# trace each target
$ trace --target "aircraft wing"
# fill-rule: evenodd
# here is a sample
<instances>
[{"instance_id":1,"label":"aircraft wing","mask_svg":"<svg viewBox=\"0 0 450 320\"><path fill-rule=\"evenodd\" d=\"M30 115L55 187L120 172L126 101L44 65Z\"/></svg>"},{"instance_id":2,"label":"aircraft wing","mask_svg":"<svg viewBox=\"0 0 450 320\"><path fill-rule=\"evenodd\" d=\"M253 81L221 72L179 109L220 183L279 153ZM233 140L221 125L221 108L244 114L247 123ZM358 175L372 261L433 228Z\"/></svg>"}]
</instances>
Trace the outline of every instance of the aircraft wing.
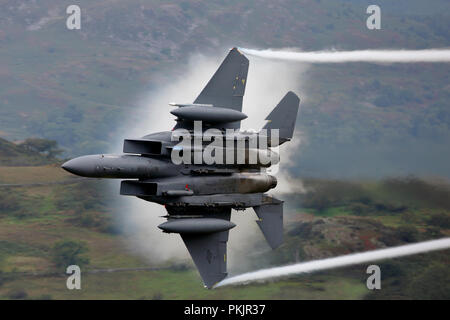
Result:
<instances>
[{"instance_id":1,"label":"aircraft wing","mask_svg":"<svg viewBox=\"0 0 450 320\"><path fill-rule=\"evenodd\" d=\"M206 287L210 288L227 276L226 261L228 235L229 231L222 231L222 232L207 234L190 235L186 234L180 234L195 264Z\"/></svg>"},{"instance_id":2,"label":"aircraft wing","mask_svg":"<svg viewBox=\"0 0 450 320\"><path fill-rule=\"evenodd\" d=\"M211 104L217 107L230 108L238 111L242 111L242 103L246 85L249 62L247 58L236 48L232 48L218 69L194 102L196 104Z\"/></svg>"},{"instance_id":3,"label":"aircraft wing","mask_svg":"<svg viewBox=\"0 0 450 320\"><path fill-rule=\"evenodd\" d=\"M242 111L243 96L245 92L249 63L248 59L236 48L232 48L222 63L209 81L196 99L193 104L172 104L182 108L187 106L194 107L212 107L230 109L240 112ZM225 128L239 129L241 121L237 120L235 121L227 121L216 123L204 123L203 125L208 128L226 129ZM177 123L173 129L184 129L193 130L193 121L180 119L176 119Z\"/></svg>"},{"instance_id":4,"label":"aircraft wing","mask_svg":"<svg viewBox=\"0 0 450 320\"><path fill-rule=\"evenodd\" d=\"M178 211L175 217L169 218L168 222L158 226L166 232L172 232L179 233L187 248L195 264L206 287L210 288L227 276L227 245L229 230L236 225L230 222L231 212L230 208L199 208L194 211L184 212ZM197 218L189 218L193 216Z\"/></svg>"}]
</instances>

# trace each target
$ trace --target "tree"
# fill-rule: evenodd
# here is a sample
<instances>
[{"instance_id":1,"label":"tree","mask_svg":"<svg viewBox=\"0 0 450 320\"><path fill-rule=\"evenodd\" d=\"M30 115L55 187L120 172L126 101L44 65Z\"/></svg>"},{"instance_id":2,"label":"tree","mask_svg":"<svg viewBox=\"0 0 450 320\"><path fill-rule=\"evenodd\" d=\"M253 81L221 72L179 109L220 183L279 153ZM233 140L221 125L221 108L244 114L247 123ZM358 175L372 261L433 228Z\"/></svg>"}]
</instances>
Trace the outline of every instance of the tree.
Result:
<instances>
[{"instance_id":1,"label":"tree","mask_svg":"<svg viewBox=\"0 0 450 320\"><path fill-rule=\"evenodd\" d=\"M52 249L52 253L53 261L57 267L61 267L65 268L70 265L77 265L80 267L89 264L89 258L83 255L88 252L88 248L84 242L75 241L71 240L65 240L56 242Z\"/></svg>"},{"instance_id":2,"label":"tree","mask_svg":"<svg viewBox=\"0 0 450 320\"><path fill-rule=\"evenodd\" d=\"M431 225L439 227L445 229L449 229L450 227L450 215L449 215L445 213L439 213L431 216L428 221Z\"/></svg>"},{"instance_id":3,"label":"tree","mask_svg":"<svg viewBox=\"0 0 450 320\"><path fill-rule=\"evenodd\" d=\"M53 158L62 153L63 151L62 149L58 148L58 144L55 140L51 140L36 138L29 138L19 145L28 151L35 152L46 155L49 158Z\"/></svg>"},{"instance_id":4,"label":"tree","mask_svg":"<svg viewBox=\"0 0 450 320\"><path fill-rule=\"evenodd\" d=\"M11 212L16 211L21 208L21 205L19 197L15 193L8 189L4 190L6 189L0 191L0 217L2 214L6 214Z\"/></svg>"},{"instance_id":5,"label":"tree","mask_svg":"<svg viewBox=\"0 0 450 320\"><path fill-rule=\"evenodd\" d=\"M25 290L21 289L14 289L8 293L7 296L9 299L16 300L21 300L26 299L28 298L28 294Z\"/></svg>"},{"instance_id":6,"label":"tree","mask_svg":"<svg viewBox=\"0 0 450 320\"><path fill-rule=\"evenodd\" d=\"M403 241L408 242L413 242L417 241L419 233L418 232L416 228L412 226L401 226L397 228L396 233L397 237Z\"/></svg>"},{"instance_id":7,"label":"tree","mask_svg":"<svg viewBox=\"0 0 450 320\"><path fill-rule=\"evenodd\" d=\"M436 263L427 268L425 271L419 273L416 278L412 281L407 289L409 296L413 299L430 300L434 300L441 299L446 300L450 299L450 272L445 264L440 264Z\"/></svg>"}]
</instances>

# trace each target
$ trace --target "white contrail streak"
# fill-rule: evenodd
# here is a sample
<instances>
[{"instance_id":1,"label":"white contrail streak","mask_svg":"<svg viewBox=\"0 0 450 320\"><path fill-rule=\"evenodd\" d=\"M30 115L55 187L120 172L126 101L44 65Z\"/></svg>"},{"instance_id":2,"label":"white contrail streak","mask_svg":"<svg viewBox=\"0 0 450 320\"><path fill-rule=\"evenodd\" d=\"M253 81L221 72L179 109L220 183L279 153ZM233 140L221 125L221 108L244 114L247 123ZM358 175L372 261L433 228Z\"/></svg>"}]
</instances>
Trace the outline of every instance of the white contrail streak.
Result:
<instances>
[{"instance_id":1,"label":"white contrail streak","mask_svg":"<svg viewBox=\"0 0 450 320\"><path fill-rule=\"evenodd\" d=\"M381 63L414 63L425 62L429 63L450 62L450 49L436 49L414 50L367 50L345 51L317 51L309 52L277 50L268 49L264 50L260 50L241 48L239 50L246 54L264 58L294 61L309 63L339 63L358 62Z\"/></svg>"},{"instance_id":2,"label":"white contrail streak","mask_svg":"<svg viewBox=\"0 0 450 320\"><path fill-rule=\"evenodd\" d=\"M330 258L291 265L272 268L246 273L226 279L218 283L215 287L217 287L273 278L281 277L295 274L312 272L322 270L342 267L357 264L365 263L373 261L405 256L450 248L450 238L435 240L400 246L386 249L382 249Z\"/></svg>"}]
</instances>

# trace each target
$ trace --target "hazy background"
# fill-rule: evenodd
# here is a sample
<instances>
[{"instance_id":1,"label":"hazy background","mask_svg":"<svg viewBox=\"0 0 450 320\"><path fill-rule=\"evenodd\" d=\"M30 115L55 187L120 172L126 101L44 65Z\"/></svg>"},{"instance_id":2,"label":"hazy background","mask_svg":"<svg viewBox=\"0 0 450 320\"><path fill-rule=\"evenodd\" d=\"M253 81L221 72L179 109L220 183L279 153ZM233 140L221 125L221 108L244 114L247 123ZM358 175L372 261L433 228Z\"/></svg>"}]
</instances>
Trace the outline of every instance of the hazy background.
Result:
<instances>
[{"instance_id":1,"label":"hazy background","mask_svg":"<svg viewBox=\"0 0 450 320\"><path fill-rule=\"evenodd\" d=\"M155 227L164 221L165 208L131 197L119 196L119 181L78 181L59 168L61 160L39 150L27 150L21 142L31 137L55 140L64 151L63 159L91 153L121 152L123 139L142 136L155 131L171 129L175 123L168 102L192 102L232 47L305 50L425 49L450 47L450 8L448 0L377 0L381 10L381 30L366 29L366 8L373 0L267 0L231 1L81 0L0 0L0 139L0 149L0 184L19 184L0 188L0 299L47 298L217 299L424 298L449 298L448 252L439 252L382 263L383 291L367 293L365 265L313 275L299 276L262 285L205 291L179 236L164 234ZM276 250L270 250L258 228L253 210L233 214L232 219L237 225L229 234L229 269L232 274L450 236L449 185L442 182L450 177L450 65L421 63L384 65L363 63L311 65L267 60L249 56L250 66L243 110L249 117L241 127L259 129L266 115L290 89L302 98L294 140L284 146L275 195L285 201L285 243ZM82 252L75 263L85 263L86 270L118 269L122 272L84 273L83 291L67 291L58 276L26 276L22 273L54 273L63 270L55 257L69 256L57 246ZM81 31L66 30L66 8L73 3L81 6ZM122 271L144 266L165 268L157 271Z\"/></svg>"},{"instance_id":2,"label":"hazy background","mask_svg":"<svg viewBox=\"0 0 450 320\"><path fill-rule=\"evenodd\" d=\"M382 29L374 32L366 28L366 9L370 1L207 1L94 1L77 1L82 11L82 30L70 31L65 28L65 9L72 1L4 1L0 15L0 136L12 140L20 140L31 136L56 140L64 149L66 158L90 153L121 152L123 138L139 137L152 132L171 129L175 123L168 102L193 102L231 47L262 48L294 48L306 50L403 49L415 49L449 47L450 42L447 1L433 0L433 5L425 5L423 1L378 1L382 11ZM423 64L383 65L360 63L337 65L311 65L267 60L250 56L250 65L243 111L250 117L241 124L243 128L261 128L265 117L288 90L296 92L301 98L296 137L282 152L281 170L277 175L280 181L277 193L303 191L299 181L293 186L286 182L294 177L346 178L378 178L409 175L450 177L450 149L449 64ZM125 245L156 262L188 257L186 251L178 236L163 234L155 229L165 214L164 207L137 199L120 197L118 183L111 182L111 191L117 204L113 206L120 222L131 238ZM250 209L250 214L234 214L233 219L239 224L230 240L230 254L245 254L254 244L263 241L254 221L255 215Z\"/></svg>"},{"instance_id":3,"label":"hazy background","mask_svg":"<svg viewBox=\"0 0 450 320\"><path fill-rule=\"evenodd\" d=\"M382 11L382 30L375 31L365 28L366 9L370 1L229 1L225 4L221 1L112 1L77 1L82 10L82 28L78 31L68 31L65 26L65 9L71 1L3 1L0 22L0 136L14 141L32 136L58 140L68 156L119 150L123 138L168 128L171 118L167 104L171 101L192 101L231 46L254 48L300 48L304 50L402 49L447 48L450 42L447 1L378 1ZM298 176L371 177L412 174L449 176L449 64L374 65L362 63L305 67L295 63L272 69L264 63L251 58L250 73L262 75L248 82L244 110L250 117L243 125L260 125L266 111L277 102L286 90L295 90L302 98L302 109L298 117L298 127L305 136L291 173Z\"/></svg>"}]
</instances>

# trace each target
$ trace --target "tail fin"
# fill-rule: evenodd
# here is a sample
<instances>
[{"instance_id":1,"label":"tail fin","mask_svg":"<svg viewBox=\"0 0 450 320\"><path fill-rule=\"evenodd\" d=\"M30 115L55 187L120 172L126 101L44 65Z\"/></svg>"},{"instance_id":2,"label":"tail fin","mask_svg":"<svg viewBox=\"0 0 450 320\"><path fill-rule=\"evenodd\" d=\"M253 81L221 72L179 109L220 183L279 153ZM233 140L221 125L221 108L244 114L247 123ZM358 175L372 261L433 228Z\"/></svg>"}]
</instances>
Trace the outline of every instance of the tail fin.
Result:
<instances>
[{"instance_id":1,"label":"tail fin","mask_svg":"<svg viewBox=\"0 0 450 320\"><path fill-rule=\"evenodd\" d=\"M254 209L259 219L257 223L261 230L266 240L273 250L274 249L281 245L283 241L283 202L275 198L271 198L272 203L264 204L259 206L255 206Z\"/></svg>"},{"instance_id":2,"label":"tail fin","mask_svg":"<svg viewBox=\"0 0 450 320\"><path fill-rule=\"evenodd\" d=\"M233 109L238 111L242 111L242 102L245 90L249 63L248 59L236 48L232 48L229 53L211 79L194 102L196 104L211 104L217 107L221 107Z\"/></svg>"},{"instance_id":3,"label":"tail fin","mask_svg":"<svg viewBox=\"0 0 450 320\"><path fill-rule=\"evenodd\" d=\"M291 139L292 139L299 107L300 100L298 96L290 90L266 118L268 122L262 129L279 129L280 144Z\"/></svg>"}]
</instances>

